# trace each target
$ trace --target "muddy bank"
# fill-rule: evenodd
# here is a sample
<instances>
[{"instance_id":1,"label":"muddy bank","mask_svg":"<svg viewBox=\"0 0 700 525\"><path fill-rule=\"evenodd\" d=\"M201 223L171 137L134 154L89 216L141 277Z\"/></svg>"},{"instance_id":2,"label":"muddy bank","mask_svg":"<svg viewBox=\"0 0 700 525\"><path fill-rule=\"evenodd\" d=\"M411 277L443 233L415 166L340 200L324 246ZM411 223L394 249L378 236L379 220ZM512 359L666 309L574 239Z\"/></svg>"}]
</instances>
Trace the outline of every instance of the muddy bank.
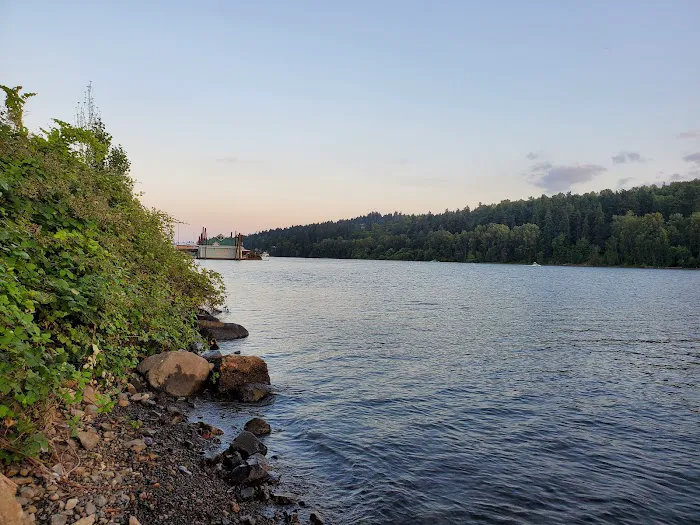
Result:
<instances>
[{"instance_id":1,"label":"muddy bank","mask_svg":"<svg viewBox=\"0 0 700 525\"><path fill-rule=\"evenodd\" d=\"M209 457L225 445L221 443L218 429L201 422L188 422L187 416L196 402L148 390L140 386L138 393L133 387L130 394L122 394L119 404L110 413L98 414L95 405L88 404L64 416L58 413L52 438L55 453L48 467L32 461L6 469L4 474L18 486L17 497L29 521L57 525L127 524L132 525L170 524L201 525L321 523L321 516L274 473L274 450L265 468L269 476L259 483L236 483L221 476ZM262 426L257 420L249 429Z\"/></svg>"}]
</instances>

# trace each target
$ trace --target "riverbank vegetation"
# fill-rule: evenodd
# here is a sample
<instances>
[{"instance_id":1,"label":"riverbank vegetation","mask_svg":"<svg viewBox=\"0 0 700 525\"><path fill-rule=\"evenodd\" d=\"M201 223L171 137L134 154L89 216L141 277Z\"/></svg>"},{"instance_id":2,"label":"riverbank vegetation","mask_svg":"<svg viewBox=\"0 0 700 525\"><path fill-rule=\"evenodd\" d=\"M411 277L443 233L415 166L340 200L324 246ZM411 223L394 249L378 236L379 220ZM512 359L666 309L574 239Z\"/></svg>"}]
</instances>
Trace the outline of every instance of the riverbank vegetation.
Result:
<instances>
[{"instance_id":1,"label":"riverbank vegetation","mask_svg":"<svg viewBox=\"0 0 700 525\"><path fill-rule=\"evenodd\" d=\"M48 420L47 415L57 404L79 402L83 386L96 379L103 393L121 382L124 374L135 366L139 358L156 351L182 348L201 339L196 326L196 310L202 304L218 304L222 298L222 284L217 274L198 270L192 258L175 250L171 243L173 219L162 212L145 208L134 194L128 159L123 148L114 144L99 117L81 128L56 119L52 127L35 134L28 131L22 119L24 104L33 94L4 86L5 104L0 114L0 459L10 459L15 452L35 454L49 446L40 429ZM108 408L112 401L107 397L101 398L99 405Z\"/></svg>"},{"instance_id":2,"label":"riverbank vegetation","mask_svg":"<svg viewBox=\"0 0 700 525\"><path fill-rule=\"evenodd\" d=\"M570 193L487 205L436 214L413 215L372 213L352 219L271 230L248 236L246 242L249 248L268 252L274 256L476 262L608 265L700 268L700 179L661 186L643 186L632 189L575 195Z\"/></svg>"}]
</instances>

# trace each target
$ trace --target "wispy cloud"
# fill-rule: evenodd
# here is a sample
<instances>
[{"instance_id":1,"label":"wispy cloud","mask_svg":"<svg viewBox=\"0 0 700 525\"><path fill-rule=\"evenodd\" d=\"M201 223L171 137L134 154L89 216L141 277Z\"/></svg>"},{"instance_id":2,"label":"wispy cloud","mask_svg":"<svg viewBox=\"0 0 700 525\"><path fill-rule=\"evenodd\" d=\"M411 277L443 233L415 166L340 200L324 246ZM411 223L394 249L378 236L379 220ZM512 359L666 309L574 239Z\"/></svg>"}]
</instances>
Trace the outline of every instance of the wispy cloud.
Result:
<instances>
[{"instance_id":1,"label":"wispy cloud","mask_svg":"<svg viewBox=\"0 0 700 525\"><path fill-rule=\"evenodd\" d=\"M676 138L681 139L683 139L700 138L700 130L687 130L676 135Z\"/></svg>"},{"instance_id":2,"label":"wispy cloud","mask_svg":"<svg viewBox=\"0 0 700 525\"><path fill-rule=\"evenodd\" d=\"M646 161L639 153L635 152L621 152L611 157L613 164L634 163L642 163Z\"/></svg>"},{"instance_id":3,"label":"wispy cloud","mask_svg":"<svg viewBox=\"0 0 700 525\"><path fill-rule=\"evenodd\" d=\"M535 165L531 168L529 176L531 182L535 185L544 189L549 192L562 192L570 189L573 185L591 181L597 176L606 171L605 167L593 164L577 165L554 165L548 162L544 162Z\"/></svg>"},{"instance_id":4,"label":"wispy cloud","mask_svg":"<svg viewBox=\"0 0 700 525\"><path fill-rule=\"evenodd\" d=\"M694 153L684 156L683 159L684 161L697 164L699 167L700 165L700 152L696 152L698 153Z\"/></svg>"},{"instance_id":5,"label":"wispy cloud","mask_svg":"<svg viewBox=\"0 0 700 525\"><path fill-rule=\"evenodd\" d=\"M539 158L540 155L534 152L529 152L526 156L527 159L530 160L534 160L538 158Z\"/></svg>"},{"instance_id":6,"label":"wispy cloud","mask_svg":"<svg viewBox=\"0 0 700 525\"><path fill-rule=\"evenodd\" d=\"M238 157L232 156L228 156L226 157L218 158L217 157L216 162L221 163L231 164L238 163L239 161Z\"/></svg>"}]
</instances>

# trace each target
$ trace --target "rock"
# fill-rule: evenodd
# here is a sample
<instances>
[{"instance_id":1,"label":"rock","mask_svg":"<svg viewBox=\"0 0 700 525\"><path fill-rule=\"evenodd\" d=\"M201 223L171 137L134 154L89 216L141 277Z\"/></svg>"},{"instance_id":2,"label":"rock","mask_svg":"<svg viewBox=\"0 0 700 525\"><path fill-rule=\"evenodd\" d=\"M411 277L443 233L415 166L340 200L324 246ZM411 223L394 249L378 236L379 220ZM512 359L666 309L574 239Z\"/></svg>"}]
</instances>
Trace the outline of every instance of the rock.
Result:
<instances>
[{"instance_id":1,"label":"rock","mask_svg":"<svg viewBox=\"0 0 700 525\"><path fill-rule=\"evenodd\" d=\"M248 467L248 474L245 480L248 483L259 483L266 480L268 477L267 468L268 464L266 459L261 453L256 453L248 458L245 463Z\"/></svg>"},{"instance_id":2,"label":"rock","mask_svg":"<svg viewBox=\"0 0 700 525\"><path fill-rule=\"evenodd\" d=\"M178 465L178 470L183 473L191 476L192 474L192 472L187 469L187 467L180 465L179 467Z\"/></svg>"},{"instance_id":3,"label":"rock","mask_svg":"<svg viewBox=\"0 0 700 525\"><path fill-rule=\"evenodd\" d=\"M255 493L255 489L252 487L246 487L241 490L240 497L243 500L248 500L253 498Z\"/></svg>"},{"instance_id":4,"label":"rock","mask_svg":"<svg viewBox=\"0 0 700 525\"><path fill-rule=\"evenodd\" d=\"M244 430L237 436L229 447L229 451L240 452L244 459L245 459L254 454L259 453L265 455L267 452L267 447L252 433Z\"/></svg>"},{"instance_id":5,"label":"rock","mask_svg":"<svg viewBox=\"0 0 700 525\"><path fill-rule=\"evenodd\" d=\"M91 450L96 447L100 440L100 436L93 430L87 431L78 431L77 434L79 440L82 446L87 450Z\"/></svg>"},{"instance_id":6,"label":"rock","mask_svg":"<svg viewBox=\"0 0 700 525\"><path fill-rule=\"evenodd\" d=\"M128 524L131 525L141 525L139 521L135 516L131 515L129 518L129 520Z\"/></svg>"},{"instance_id":7,"label":"rock","mask_svg":"<svg viewBox=\"0 0 700 525\"><path fill-rule=\"evenodd\" d=\"M224 431L207 423L201 421L197 423L198 431L200 434L206 437L207 435L212 436L223 435Z\"/></svg>"},{"instance_id":8,"label":"rock","mask_svg":"<svg viewBox=\"0 0 700 525\"><path fill-rule=\"evenodd\" d=\"M96 505L91 501L85 505L85 510L86 514L91 515L96 513L97 509L96 510Z\"/></svg>"},{"instance_id":9,"label":"rock","mask_svg":"<svg viewBox=\"0 0 700 525\"><path fill-rule=\"evenodd\" d=\"M323 525L323 521L318 514L312 512L309 516L310 523L313 525Z\"/></svg>"},{"instance_id":10,"label":"rock","mask_svg":"<svg viewBox=\"0 0 700 525\"><path fill-rule=\"evenodd\" d=\"M241 387L237 392L237 397L240 401L248 403L254 403L262 400L268 396L271 392L271 389L269 385L261 384L251 384Z\"/></svg>"},{"instance_id":11,"label":"rock","mask_svg":"<svg viewBox=\"0 0 700 525\"><path fill-rule=\"evenodd\" d=\"M61 514L53 514L50 521L51 525L66 525L67 521L67 519L65 515Z\"/></svg>"},{"instance_id":12,"label":"rock","mask_svg":"<svg viewBox=\"0 0 700 525\"><path fill-rule=\"evenodd\" d=\"M31 500L35 495L35 489L30 486L24 486L20 491L20 495L28 500Z\"/></svg>"},{"instance_id":13,"label":"rock","mask_svg":"<svg viewBox=\"0 0 700 525\"><path fill-rule=\"evenodd\" d=\"M218 350L212 350L204 352L200 355L209 362L214 364L218 366L223 358L223 354Z\"/></svg>"},{"instance_id":14,"label":"rock","mask_svg":"<svg viewBox=\"0 0 700 525\"><path fill-rule=\"evenodd\" d=\"M73 525L93 525L95 521L96 517L94 514L80 519L74 522Z\"/></svg>"},{"instance_id":15,"label":"rock","mask_svg":"<svg viewBox=\"0 0 700 525\"><path fill-rule=\"evenodd\" d=\"M298 498L294 495L290 493L284 492L273 492L269 497L276 503L282 505L286 505L295 504Z\"/></svg>"},{"instance_id":16,"label":"rock","mask_svg":"<svg viewBox=\"0 0 700 525\"><path fill-rule=\"evenodd\" d=\"M138 391L136 387L135 387L133 383L128 383L127 385L127 389L128 393L132 395L137 393Z\"/></svg>"},{"instance_id":17,"label":"rock","mask_svg":"<svg viewBox=\"0 0 700 525\"><path fill-rule=\"evenodd\" d=\"M160 389L174 396L190 396L196 394L204 388L209 375L209 364L205 359L193 353L184 351L177 351L173 352L166 352L148 357L138 365L137 370L148 379L149 384L154 388Z\"/></svg>"},{"instance_id":18,"label":"rock","mask_svg":"<svg viewBox=\"0 0 700 525\"><path fill-rule=\"evenodd\" d=\"M271 428L269 424L264 420L258 417L254 417L245 424L244 429L245 430L250 432L257 436L265 435L270 434Z\"/></svg>"},{"instance_id":19,"label":"rock","mask_svg":"<svg viewBox=\"0 0 700 525\"><path fill-rule=\"evenodd\" d=\"M95 505L100 508L105 507L107 504L107 498L103 495L99 494L101 495L96 496L94 500Z\"/></svg>"},{"instance_id":20,"label":"rock","mask_svg":"<svg viewBox=\"0 0 700 525\"><path fill-rule=\"evenodd\" d=\"M15 477L10 480L16 485L23 485L32 484L34 481L34 479L30 477Z\"/></svg>"},{"instance_id":21,"label":"rock","mask_svg":"<svg viewBox=\"0 0 700 525\"><path fill-rule=\"evenodd\" d=\"M243 326L233 323L224 323L224 322L199 319L197 322L201 333L209 339L214 339L221 341L233 340L248 337L249 333Z\"/></svg>"},{"instance_id":22,"label":"rock","mask_svg":"<svg viewBox=\"0 0 700 525\"><path fill-rule=\"evenodd\" d=\"M135 439L125 443L126 447L137 453L141 452L145 449L147 445L145 444L144 440L139 439Z\"/></svg>"},{"instance_id":23,"label":"rock","mask_svg":"<svg viewBox=\"0 0 700 525\"><path fill-rule=\"evenodd\" d=\"M231 505L231 509L233 513L237 513L240 512L240 508L239 504L235 501L233 501Z\"/></svg>"},{"instance_id":24,"label":"rock","mask_svg":"<svg viewBox=\"0 0 700 525\"><path fill-rule=\"evenodd\" d=\"M270 385L270 380L267 365L261 358L254 356L227 355L222 358L219 371L220 375L217 387L219 392L229 394L240 399L246 395L250 396L245 387L252 385Z\"/></svg>"},{"instance_id":25,"label":"rock","mask_svg":"<svg viewBox=\"0 0 700 525\"><path fill-rule=\"evenodd\" d=\"M16 484L2 474L0 474L0 522L4 525L25 525L30 523L29 518L25 516L21 506L17 501L15 495L17 488Z\"/></svg>"},{"instance_id":26,"label":"rock","mask_svg":"<svg viewBox=\"0 0 700 525\"><path fill-rule=\"evenodd\" d=\"M74 498L67 500L65 506L65 510L73 510L77 505L79 501L78 498Z\"/></svg>"},{"instance_id":27,"label":"rock","mask_svg":"<svg viewBox=\"0 0 700 525\"><path fill-rule=\"evenodd\" d=\"M97 394L93 387L89 386L86 386L83 390L83 400L88 404L96 404L97 400Z\"/></svg>"},{"instance_id":28,"label":"rock","mask_svg":"<svg viewBox=\"0 0 700 525\"><path fill-rule=\"evenodd\" d=\"M240 523L244 525L255 525L256 521L253 517L249 515L245 515L240 518Z\"/></svg>"},{"instance_id":29,"label":"rock","mask_svg":"<svg viewBox=\"0 0 700 525\"><path fill-rule=\"evenodd\" d=\"M118 405L122 407L126 407L129 406L130 403L128 399L119 399L118 401Z\"/></svg>"}]
</instances>

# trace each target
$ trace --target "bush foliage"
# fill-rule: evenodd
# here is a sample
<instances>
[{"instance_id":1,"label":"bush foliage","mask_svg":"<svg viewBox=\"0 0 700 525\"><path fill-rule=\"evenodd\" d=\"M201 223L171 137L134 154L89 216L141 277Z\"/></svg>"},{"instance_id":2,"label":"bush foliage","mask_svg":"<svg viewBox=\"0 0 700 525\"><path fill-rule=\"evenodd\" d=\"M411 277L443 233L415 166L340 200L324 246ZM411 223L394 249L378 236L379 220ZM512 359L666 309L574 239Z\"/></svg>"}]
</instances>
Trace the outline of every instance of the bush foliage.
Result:
<instances>
[{"instance_id":1,"label":"bush foliage","mask_svg":"<svg viewBox=\"0 0 700 525\"><path fill-rule=\"evenodd\" d=\"M96 378L106 389L120 382L142 356L158 351L182 348L201 339L194 322L198 306L218 304L222 298L222 284L219 275L198 269L193 259L171 246L173 219L162 212L145 208L134 194L128 159L121 146L115 146L99 119L85 130L57 120L53 128L31 135L22 123L22 107L31 94L21 94L21 88L2 87L7 98L0 114L0 412L2 448L34 454L46 445L39 432L42 409L55 400L70 402L80 399L80 387Z\"/></svg>"}]
</instances>

